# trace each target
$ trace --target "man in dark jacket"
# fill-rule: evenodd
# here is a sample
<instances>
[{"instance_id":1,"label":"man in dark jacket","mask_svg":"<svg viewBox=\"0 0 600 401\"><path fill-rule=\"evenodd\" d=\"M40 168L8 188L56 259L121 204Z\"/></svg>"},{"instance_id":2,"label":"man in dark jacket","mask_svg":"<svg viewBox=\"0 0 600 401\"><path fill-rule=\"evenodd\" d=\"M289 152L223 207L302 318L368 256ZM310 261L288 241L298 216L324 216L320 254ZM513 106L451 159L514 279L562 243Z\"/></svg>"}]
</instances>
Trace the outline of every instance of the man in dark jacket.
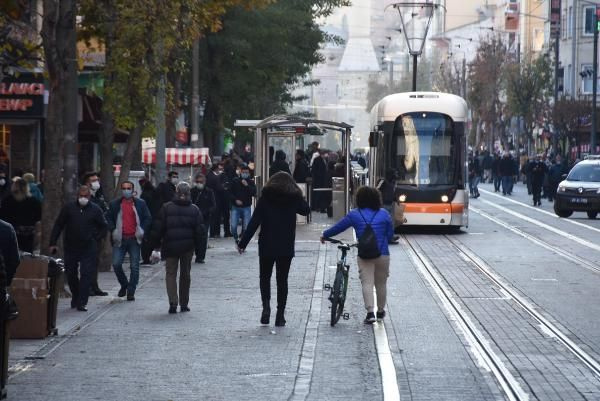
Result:
<instances>
[{"instance_id":1,"label":"man in dark jacket","mask_svg":"<svg viewBox=\"0 0 600 401\"><path fill-rule=\"evenodd\" d=\"M83 185L88 186L92 195L90 201L100 208L104 214L108 210L108 206L105 200L100 182L98 173L94 172L89 172L84 174L83 179ZM108 293L100 289L98 281L98 267L100 260L100 255L105 239L104 237L98 240L97 247L98 250L97 255L96 268L93 274L90 295L93 296L107 296Z\"/></svg>"},{"instance_id":2,"label":"man in dark jacket","mask_svg":"<svg viewBox=\"0 0 600 401\"><path fill-rule=\"evenodd\" d=\"M291 171L290 171L288 163L286 161L286 153L282 150L277 150L275 153L275 160L271 165L269 169L269 177L276 173L282 171L287 173L291 175Z\"/></svg>"},{"instance_id":3,"label":"man in dark jacket","mask_svg":"<svg viewBox=\"0 0 600 401\"><path fill-rule=\"evenodd\" d=\"M160 183L156 189L161 207L165 203L171 201L175 193L175 188L179 180L178 174L175 170L168 173L167 181Z\"/></svg>"},{"instance_id":4,"label":"man in dark jacket","mask_svg":"<svg viewBox=\"0 0 600 401\"><path fill-rule=\"evenodd\" d=\"M4 288L10 286L10 285L20 262L20 258L16 234L14 228L8 223L3 220L0 220L0 253L3 259L5 280L4 286L0 286L0 290L4 290Z\"/></svg>"},{"instance_id":5,"label":"man in dark jacket","mask_svg":"<svg viewBox=\"0 0 600 401\"><path fill-rule=\"evenodd\" d=\"M503 156L499 163L499 171L501 176L502 188L503 195L512 195L512 182L514 171L514 164L508 152L504 152Z\"/></svg>"},{"instance_id":6,"label":"man in dark jacket","mask_svg":"<svg viewBox=\"0 0 600 401\"><path fill-rule=\"evenodd\" d=\"M494 185L494 192L499 192L500 188L501 180L501 176L499 170L500 158L497 152L494 156L491 166L492 174L492 178Z\"/></svg>"},{"instance_id":7,"label":"man in dark jacket","mask_svg":"<svg viewBox=\"0 0 600 401\"><path fill-rule=\"evenodd\" d=\"M296 151L295 158L296 162L293 175L294 180L298 183L306 183L306 179L310 176L310 169L307 162L305 152L300 149Z\"/></svg>"},{"instance_id":8,"label":"man in dark jacket","mask_svg":"<svg viewBox=\"0 0 600 401\"><path fill-rule=\"evenodd\" d=\"M121 188L122 197L110 202L106 217L113 245L113 269L121 286L118 296L123 297L127 295L127 301L135 301L134 295L139 279L140 252L144 234L149 229L152 218L145 202L140 199L134 198L134 184L130 181L123 181ZM127 252L130 258L130 277L128 281L121 265Z\"/></svg>"},{"instance_id":9,"label":"man in dark jacket","mask_svg":"<svg viewBox=\"0 0 600 401\"><path fill-rule=\"evenodd\" d=\"M542 156L538 155L535 161L530 165L531 171L531 180L533 200L533 206L541 206L541 195L542 187L547 170L546 164L542 160Z\"/></svg>"},{"instance_id":10,"label":"man in dark jacket","mask_svg":"<svg viewBox=\"0 0 600 401\"><path fill-rule=\"evenodd\" d=\"M227 177L224 172L224 167L222 163L219 163L212 166L206 177L206 186L212 190L215 196L216 206L215 212L212 214L210 224L210 234L211 238L218 238L220 235L220 227L222 223L224 227L224 237L231 237L229 222L230 220L229 211L228 193L225 187L228 183Z\"/></svg>"},{"instance_id":11,"label":"man in dark jacket","mask_svg":"<svg viewBox=\"0 0 600 401\"><path fill-rule=\"evenodd\" d=\"M69 288L72 294L71 307L81 311L87 311L87 304L93 273L96 268L98 250L97 246L98 240L106 234L107 224L100 208L90 201L91 192L87 186L81 186L78 191L78 198L76 202L70 202L63 207L52 229L50 240L50 252L54 255L57 251L57 240L64 229L64 234L63 238L65 268L67 272Z\"/></svg>"},{"instance_id":12,"label":"man in dark jacket","mask_svg":"<svg viewBox=\"0 0 600 401\"><path fill-rule=\"evenodd\" d=\"M231 224L231 231L237 244L238 241L238 222L241 217L242 220L242 231L245 231L250 220L251 216L251 211L252 199L256 194L256 187L254 182L250 177L250 171L248 166L241 166L240 176L235 178L232 183L230 192L232 201Z\"/></svg>"},{"instance_id":13,"label":"man in dark jacket","mask_svg":"<svg viewBox=\"0 0 600 401\"><path fill-rule=\"evenodd\" d=\"M206 177L202 174L196 174L194 188L191 189L191 199L193 204L197 206L201 213L204 221L204 237L200 247L196 249L196 263L204 263L208 241L208 224L211 220L211 214L213 214L216 208L216 203L214 194L212 190L206 186Z\"/></svg>"},{"instance_id":14,"label":"man in dark jacket","mask_svg":"<svg viewBox=\"0 0 600 401\"><path fill-rule=\"evenodd\" d=\"M166 261L166 284L170 307L168 313L176 313L178 304L181 312L188 312L191 264L194 250L199 248L205 233L202 216L198 208L191 202L191 191L188 183L182 182L177 185L176 192L174 200L163 205L153 226L151 235L153 246L157 247L162 240L161 255ZM180 266L179 289L179 295L177 289L177 271Z\"/></svg>"}]
</instances>

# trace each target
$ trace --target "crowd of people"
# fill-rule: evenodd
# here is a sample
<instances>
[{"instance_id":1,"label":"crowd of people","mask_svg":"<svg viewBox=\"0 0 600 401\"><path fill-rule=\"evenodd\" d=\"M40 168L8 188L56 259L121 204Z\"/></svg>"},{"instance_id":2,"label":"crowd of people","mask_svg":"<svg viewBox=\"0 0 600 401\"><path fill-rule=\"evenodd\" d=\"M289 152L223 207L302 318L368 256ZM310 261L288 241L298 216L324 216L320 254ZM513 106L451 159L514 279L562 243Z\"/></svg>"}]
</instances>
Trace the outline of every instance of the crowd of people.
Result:
<instances>
[{"instance_id":1,"label":"crowd of people","mask_svg":"<svg viewBox=\"0 0 600 401\"><path fill-rule=\"evenodd\" d=\"M514 183L522 180L527 186L528 194L532 196L532 202L534 206L541 206L541 199L545 198L549 201L553 201L559 184L563 179L564 174L568 173L569 167L559 154L549 156L545 153L541 153L533 157L525 157L518 159L510 152L495 153L491 155L488 151L469 153L468 160L468 181L470 196L475 199L480 196L478 188L478 183L494 183L494 192L500 192L504 195L512 195Z\"/></svg>"}]
</instances>

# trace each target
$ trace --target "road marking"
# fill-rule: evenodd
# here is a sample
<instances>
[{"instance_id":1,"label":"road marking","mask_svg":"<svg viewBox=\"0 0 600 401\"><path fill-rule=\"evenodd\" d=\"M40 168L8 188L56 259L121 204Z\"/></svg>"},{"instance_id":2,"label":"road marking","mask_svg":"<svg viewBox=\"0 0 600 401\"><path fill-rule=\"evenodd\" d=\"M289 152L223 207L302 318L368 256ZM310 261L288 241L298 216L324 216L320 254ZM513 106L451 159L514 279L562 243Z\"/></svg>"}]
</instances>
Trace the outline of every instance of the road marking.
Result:
<instances>
[{"instance_id":1,"label":"road marking","mask_svg":"<svg viewBox=\"0 0 600 401\"><path fill-rule=\"evenodd\" d=\"M471 352L481 367L493 373L509 401L529 400L528 394L524 391L519 383L495 352L488 341L455 299L450 289L445 286L442 278L426 256L420 255L405 236L401 236L401 240L414 265L429 284L446 310L447 313L462 333L469 346Z\"/></svg>"},{"instance_id":2,"label":"road marking","mask_svg":"<svg viewBox=\"0 0 600 401\"><path fill-rule=\"evenodd\" d=\"M600 273L600 267L595 264L569 252L563 250L529 234L498 219L472 206L471 205L470 210L495 223L529 240L548 250L561 256L572 262L575 262L581 266L595 273Z\"/></svg>"},{"instance_id":3,"label":"road marking","mask_svg":"<svg viewBox=\"0 0 600 401\"><path fill-rule=\"evenodd\" d=\"M306 400L310 392L316 352L316 346L321 312L323 293L324 277L325 265L327 261L326 251L324 259L321 262L322 248L327 248L320 243L317 257L316 270L314 280L310 310L306 326L302 349L299 362L298 372L296 376L293 390L288 400L293 401Z\"/></svg>"},{"instance_id":4,"label":"road marking","mask_svg":"<svg viewBox=\"0 0 600 401\"><path fill-rule=\"evenodd\" d=\"M484 203L514 216L531 223L557 234L563 237L576 242L589 248L600 252L600 246L581 238L546 224L517 212L515 212L505 207L496 204L492 202L481 199L483 200L479 200Z\"/></svg>"},{"instance_id":5,"label":"road marking","mask_svg":"<svg viewBox=\"0 0 600 401\"><path fill-rule=\"evenodd\" d=\"M542 281L553 282L557 282L558 280L554 278L531 278L532 281Z\"/></svg>"},{"instance_id":6,"label":"road marking","mask_svg":"<svg viewBox=\"0 0 600 401\"><path fill-rule=\"evenodd\" d=\"M373 323L373 330L377 355L380 369L384 401L400 401L400 396L397 375L388 339L384 322L383 320ZM374 289L374 299L377 299L377 294Z\"/></svg>"},{"instance_id":7,"label":"road marking","mask_svg":"<svg viewBox=\"0 0 600 401\"><path fill-rule=\"evenodd\" d=\"M534 210L540 213L545 214L560 220L563 221L600 233L600 229L594 227L583 223L565 218L562 218L553 213L549 212L545 210L528 205L522 202L511 199L504 196L501 196L491 192L484 189L480 189L480 191L490 195L518 205L529 209Z\"/></svg>"}]
</instances>

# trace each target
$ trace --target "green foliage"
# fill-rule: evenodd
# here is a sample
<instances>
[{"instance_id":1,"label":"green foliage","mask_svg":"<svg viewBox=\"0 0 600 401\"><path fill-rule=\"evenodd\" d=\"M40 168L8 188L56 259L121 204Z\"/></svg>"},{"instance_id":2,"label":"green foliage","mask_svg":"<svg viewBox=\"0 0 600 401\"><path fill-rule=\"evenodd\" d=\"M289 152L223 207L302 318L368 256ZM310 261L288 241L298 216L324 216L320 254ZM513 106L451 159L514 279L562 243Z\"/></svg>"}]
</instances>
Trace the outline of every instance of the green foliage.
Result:
<instances>
[{"instance_id":1,"label":"green foliage","mask_svg":"<svg viewBox=\"0 0 600 401\"><path fill-rule=\"evenodd\" d=\"M548 110L548 100L552 93L553 75L550 61L547 56L541 55L534 59L527 57L520 63L513 63L507 66L506 72L507 106L509 112L514 116L518 116L523 118L526 133L530 135L537 121L540 121L543 116Z\"/></svg>"},{"instance_id":2,"label":"green foliage","mask_svg":"<svg viewBox=\"0 0 600 401\"><path fill-rule=\"evenodd\" d=\"M201 41L201 97L205 103L204 130L209 143L222 133L224 126L229 125L237 118L250 118L259 119L272 114L284 111L286 105L292 102L291 90L297 85L301 85L303 79L314 65L322 61L318 50L328 37L320 29L316 21L318 17L329 14L334 8L349 4L346 0L288 0L278 2L267 7L248 11L240 7L233 9L222 18L222 30L208 35Z\"/></svg>"},{"instance_id":3,"label":"green foliage","mask_svg":"<svg viewBox=\"0 0 600 401\"><path fill-rule=\"evenodd\" d=\"M16 0L6 0L0 3L0 81L3 77L3 75L9 67L24 68L33 68L36 62L40 60L39 54L41 49L39 45L35 43L35 32L28 24L21 20L24 12L23 6Z\"/></svg>"}]
</instances>

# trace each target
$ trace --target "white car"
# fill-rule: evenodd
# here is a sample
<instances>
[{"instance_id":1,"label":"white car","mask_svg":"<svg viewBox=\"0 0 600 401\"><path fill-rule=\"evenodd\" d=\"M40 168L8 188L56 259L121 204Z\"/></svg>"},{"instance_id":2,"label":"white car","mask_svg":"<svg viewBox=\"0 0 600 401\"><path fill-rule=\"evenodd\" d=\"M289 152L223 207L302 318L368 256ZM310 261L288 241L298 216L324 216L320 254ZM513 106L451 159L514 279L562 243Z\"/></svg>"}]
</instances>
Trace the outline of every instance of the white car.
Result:
<instances>
[{"instance_id":1,"label":"white car","mask_svg":"<svg viewBox=\"0 0 600 401\"><path fill-rule=\"evenodd\" d=\"M561 217L569 217L575 211L585 211L590 219L595 219L600 211L600 155L589 156L589 157L575 165L571 170L565 180L560 182L554 202L554 210L557 215Z\"/></svg>"}]
</instances>

